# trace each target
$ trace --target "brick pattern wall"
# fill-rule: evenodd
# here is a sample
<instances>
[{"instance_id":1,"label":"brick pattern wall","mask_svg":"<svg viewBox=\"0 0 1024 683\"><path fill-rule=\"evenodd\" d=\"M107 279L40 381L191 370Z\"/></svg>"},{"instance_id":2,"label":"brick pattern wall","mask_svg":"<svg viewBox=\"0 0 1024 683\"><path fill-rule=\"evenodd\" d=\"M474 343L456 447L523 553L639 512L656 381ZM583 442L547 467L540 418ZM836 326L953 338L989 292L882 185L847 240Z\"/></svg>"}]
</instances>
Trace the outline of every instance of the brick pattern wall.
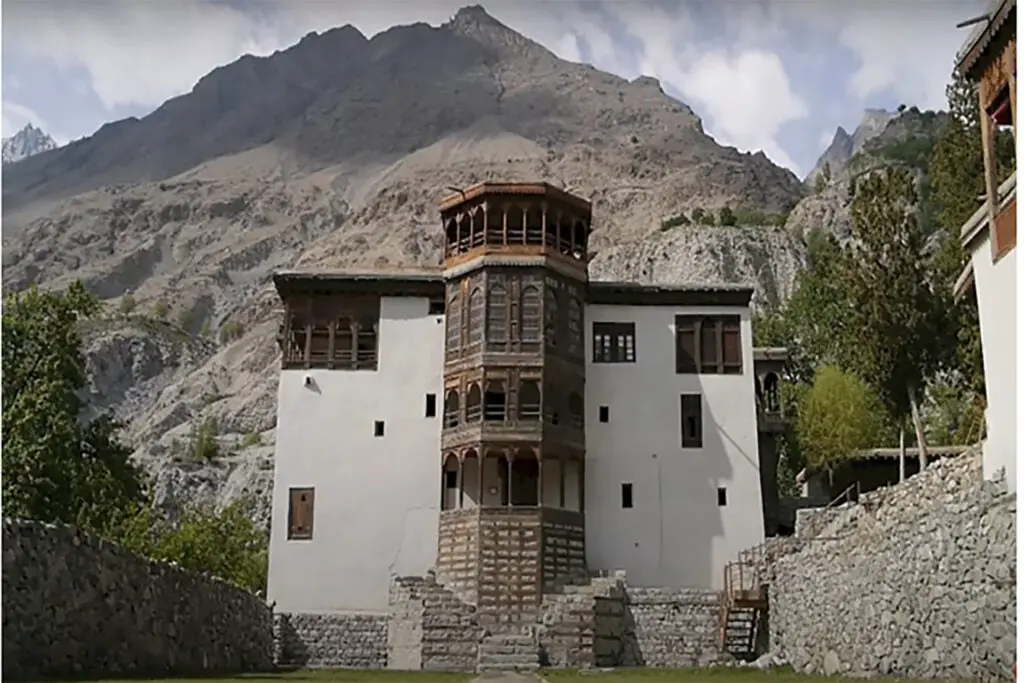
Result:
<instances>
[{"instance_id":1,"label":"brick pattern wall","mask_svg":"<svg viewBox=\"0 0 1024 683\"><path fill-rule=\"evenodd\" d=\"M535 614L540 601L541 567L541 523L537 508L487 508L481 511L479 536L480 558L478 606L481 611L496 614L501 620L514 621Z\"/></svg>"},{"instance_id":2,"label":"brick pattern wall","mask_svg":"<svg viewBox=\"0 0 1024 683\"><path fill-rule=\"evenodd\" d=\"M718 628L722 593L716 590L695 589L628 588L627 593L625 623L623 629L624 650L621 665L676 668L705 667L718 663L722 658L719 646Z\"/></svg>"},{"instance_id":3,"label":"brick pattern wall","mask_svg":"<svg viewBox=\"0 0 1024 683\"><path fill-rule=\"evenodd\" d=\"M567 510L543 509L542 514L543 548L543 573L544 591L551 591L557 589L561 582L586 575L585 552L585 533L582 513Z\"/></svg>"},{"instance_id":4,"label":"brick pattern wall","mask_svg":"<svg viewBox=\"0 0 1024 683\"><path fill-rule=\"evenodd\" d=\"M463 509L463 510L443 511L440 516L437 568L438 574L443 583L467 602L477 603L477 587L479 543L478 509Z\"/></svg>"}]
</instances>

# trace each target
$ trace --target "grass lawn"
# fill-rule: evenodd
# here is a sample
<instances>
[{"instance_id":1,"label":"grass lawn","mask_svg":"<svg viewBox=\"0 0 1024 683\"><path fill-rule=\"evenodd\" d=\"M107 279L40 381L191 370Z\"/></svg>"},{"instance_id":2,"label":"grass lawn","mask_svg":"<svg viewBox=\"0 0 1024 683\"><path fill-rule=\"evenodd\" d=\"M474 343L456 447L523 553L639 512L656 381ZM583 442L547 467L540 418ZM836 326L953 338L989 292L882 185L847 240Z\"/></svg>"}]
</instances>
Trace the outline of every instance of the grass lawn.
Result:
<instances>
[{"instance_id":1,"label":"grass lawn","mask_svg":"<svg viewBox=\"0 0 1024 683\"><path fill-rule=\"evenodd\" d=\"M606 671L598 670L544 670L541 675L550 683L750 683L833 683L855 680L838 677L812 676L799 674L788 668L784 668L766 671L746 668L722 668L708 669L676 669L624 668ZM882 678L871 678L872 683L914 683L906 679Z\"/></svg>"},{"instance_id":2,"label":"grass lawn","mask_svg":"<svg viewBox=\"0 0 1024 683\"><path fill-rule=\"evenodd\" d=\"M467 683L477 676L474 674L445 673L431 672L374 671L337 669L307 669L280 673L248 674L226 677L155 679L116 679L89 682L93 683L130 683L134 681L149 683L224 683L269 683L278 681L283 683Z\"/></svg>"}]
</instances>

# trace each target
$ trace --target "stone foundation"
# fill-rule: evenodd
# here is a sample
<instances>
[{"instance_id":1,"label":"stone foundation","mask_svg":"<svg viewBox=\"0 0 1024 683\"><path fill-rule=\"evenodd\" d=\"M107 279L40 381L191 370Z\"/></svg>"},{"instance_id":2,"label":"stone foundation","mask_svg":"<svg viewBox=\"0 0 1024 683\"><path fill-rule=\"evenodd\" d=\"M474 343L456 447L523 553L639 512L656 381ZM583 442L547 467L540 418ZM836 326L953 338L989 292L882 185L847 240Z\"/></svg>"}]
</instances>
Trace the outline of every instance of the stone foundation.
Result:
<instances>
[{"instance_id":1,"label":"stone foundation","mask_svg":"<svg viewBox=\"0 0 1024 683\"><path fill-rule=\"evenodd\" d=\"M279 614L274 617L275 652L279 666L314 668L338 668L383 669L387 663L388 615L351 613L313 614Z\"/></svg>"},{"instance_id":2,"label":"stone foundation","mask_svg":"<svg viewBox=\"0 0 1024 683\"><path fill-rule=\"evenodd\" d=\"M721 592L716 590L688 589L629 588L627 592L626 619L624 626L624 651L621 665L676 668L707 667L721 662L718 628L721 605Z\"/></svg>"}]
</instances>

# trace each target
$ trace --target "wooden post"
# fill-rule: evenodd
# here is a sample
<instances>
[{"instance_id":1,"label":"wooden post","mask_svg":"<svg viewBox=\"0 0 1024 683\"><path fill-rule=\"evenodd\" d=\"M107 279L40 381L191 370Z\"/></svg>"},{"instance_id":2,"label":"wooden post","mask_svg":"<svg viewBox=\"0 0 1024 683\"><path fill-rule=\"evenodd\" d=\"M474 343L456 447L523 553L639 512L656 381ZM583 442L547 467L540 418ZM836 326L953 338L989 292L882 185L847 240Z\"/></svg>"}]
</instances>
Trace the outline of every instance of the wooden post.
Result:
<instances>
[{"instance_id":1,"label":"wooden post","mask_svg":"<svg viewBox=\"0 0 1024 683\"><path fill-rule=\"evenodd\" d=\"M543 495L543 481L544 477L543 460L542 454L538 453L536 454L538 466L537 493L537 507L543 507L544 502Z\"/></svg>"},{"instance_id":2,"label":"wooden post","mask_svg":"<svg viewBox=\"0 0 1024 683\"><path fill-rule=\"evenodd\" d=\"M512 481L513 459L514 457L510 451L506 451L505 454L507 466L507 478L506 482L507 496L507 506L512 507L512 498L513 486Z\"/></svg>"},{"instance_id":3,"label":"wooden post","mask_svg":"<svg viewBox=\"0 0 1024 683\"><path fill-rule=\"evenodd\" d=\"M464 454L460 454L458 461L457 480L458 478L458 509L463 509L464 493Z\"/></svg>"},{"instance_id":4,"label":"wooden post","mask_svg":"<svg viewBox=\"0 0 1024 683\"><path fill-rule=\"evenodd\" d=\"M559 464L559 508L564 510L566 505L565 496L565 489L566 479L565 475L567 459L563 456L560 456L558 460Z\"/></svg>"},{"instance_id":5,"label":"wooden post","mask_svg":"<svg viewBox=\"0 0 1024 683\"><path fill-rule=\"evenodd\" d=\"M901 482L905 480L905 461L906 457L905 440L905 427L901 420L899 436L899 481Z\"/></svg>"},{"instance_id":6,"label":"wooden post","mask_svg":"<svg viewBox=\"0 0 1024 683\"><path fill-rule=\"evenodd\" d=\"M980 125L982 137L982 148L983 154L987 212L989 219L989 230L994 232L996 213L998 206L998 188L996 180L995 160L993 151L994 135L992 121L986 109L987 104L984 98L985 88L979 88ZM991 247L995 248L995 240L991 238Z\"/></svg>"}]
</instances>

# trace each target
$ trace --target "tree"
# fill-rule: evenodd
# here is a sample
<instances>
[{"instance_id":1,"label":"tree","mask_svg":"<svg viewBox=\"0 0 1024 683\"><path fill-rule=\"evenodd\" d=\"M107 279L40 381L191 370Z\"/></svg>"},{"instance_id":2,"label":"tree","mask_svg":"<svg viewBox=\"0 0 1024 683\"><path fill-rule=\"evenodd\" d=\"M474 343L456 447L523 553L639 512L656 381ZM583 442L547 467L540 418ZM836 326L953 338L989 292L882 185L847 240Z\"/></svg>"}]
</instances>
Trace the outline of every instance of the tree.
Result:
<instances>
[{"instance_id":1,"label":"tree","mask_svg":"<svg viewBox=\"0 0 1024 683\"><path fill-rule=\"evenodd\" d=\"M266 585L267 563L267 549L266 534L255 525L247 514L250 501L241 499L219 511L208 505L196 505L186 510L176 525L156 514L152 507L147 506L120 525L115 538L128 550L160 561L175 562L187 570L210 574L253 592L263 591Z\"/></svg>"},{"instance_id":2,"label":"tree","mask_svg":"<svg viewBox=\"0 0 1024 683\"><path fill-rule=\"evenodd\" d=\"M840 260L839 279L849 301L848 312L850 329L856 330L857 342L852 348L851 366L881 398L894 421L900 422L909 412L915 428L922 468L926 462L925 436L918 409L925 381L935 367L942 341L939 337L940 297L933 296L924 252L925 240L916 218L917 192L913 175L906 168L890 167L859 178L851 208L851 240Z\"/></svg>"},{"instance_id":3,"label":"tree","mask_svg":"<svg viewBox=\"0 0 1024 683\"><path fill-rule=\"evenodd\" d=\"M80 396L87 382L86 367L78 331L78 324L99 311L99 303L76 281L63 292L45 291L35 288L5 296L2 320L2 418L3 514L51 522L71 523L96 531L103 531L125 515L133 513L144 497L143 473L130 462L131 451L118 441L119 423L105 414L90 421L84 419L85 406Z\"/></svg>"},{"instance_id":4,"label":"tree","mask_svg":"<svg viewBox=\"0 0 1024 683\"><path fill-rule=\"evenodd\" d=\"M719 214L719 221L721 226L735 226L737 223L737 219L730 207L727 205L721 207Z\"/></svg>"},{"instance_id":5,"label":"tree","mask_svg":"<svg viewBox=\"0 0 1024 683\"><path fill-rule=\"evenodd\" d=\"M830 365L821 367L815 374L814 382L803 394L799 403L796 428L801 454L808 465L816 470L833 471L837 465L855 455L857 451L873 446L881 430L884 416L882 404L867 384L855 375Z\"/></svg>"},{"instance_id":6,"label":"tree","mask_svg":"<svg viewBox=\"0 0 1024 683\"><path fill-rule=\"evenodd\" d=\"M932 268L933 287L937 295L944 298L943 306L947 313L944 323L944 337L947 341L943 362L946 367L956 370L966 390L979 396L985 393L977 303L976 297L966 297L955 304L952 300L953 284L971 256L963 251L960 238L960 228L981 205L978 199L985 191L982 143L977 95L969 82L955 71L946 91L950 115L944 124L937 139L928 169L935 223L945 237L933 259ZM998 134L995 149L999 181L1004 180L1015 167L1015 151L1010 134Z\"/></svg>"},{"instance_id":7,"label":"tree","mask_svg":"<svg viewBox=\"0 0 1024 683\"><path fill-rule=\"evenodd\" d=\"M698 224L702 224L705 217L705 213L703 209L699 207L692 210L691 217L693 223Z\"/></svg>"}]
</instances>

